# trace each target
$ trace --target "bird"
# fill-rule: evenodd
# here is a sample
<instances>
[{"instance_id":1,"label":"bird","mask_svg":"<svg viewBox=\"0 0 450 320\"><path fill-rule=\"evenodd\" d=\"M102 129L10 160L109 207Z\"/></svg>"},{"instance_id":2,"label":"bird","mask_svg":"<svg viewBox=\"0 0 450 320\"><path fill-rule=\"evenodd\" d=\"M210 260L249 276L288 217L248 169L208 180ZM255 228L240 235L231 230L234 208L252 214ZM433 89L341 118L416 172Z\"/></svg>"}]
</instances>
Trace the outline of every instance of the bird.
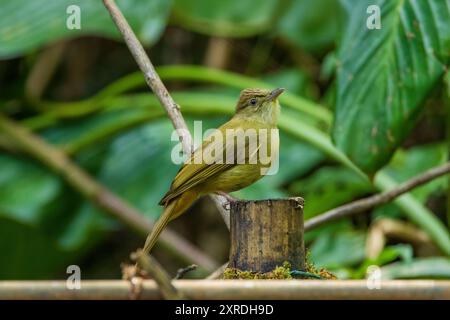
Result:
<instances>
[{"instance_id":1,"label":"bird","mask_svg":"<svg viewBox=\"0 0 450 320\"><path fill-rule=\"evenodd\" d=\"M160 234L169 222L184 213L199 197L213 193L227 196L228 201L232 199L227 193L239 190L252 184L264 176L263 169L269 167L274 156L278 152L279 144L277 129L277 124L280 111L279 97L284 91L283 87L272 90L253 88L248 88L241 91L233 117L227 122L221 126L210 136L205 138L200 147L196 149L184 163L173 180L169 190L158 204L164 206L164 211L156 222L144 245L143 251L146 255L152 250ZM268 161L261 156L262 149L270 156ZM256 131L256 139L252 139L253 135ZM239 139L241 134L245 134L243 138Z\"/></svg>"}]
</instances>

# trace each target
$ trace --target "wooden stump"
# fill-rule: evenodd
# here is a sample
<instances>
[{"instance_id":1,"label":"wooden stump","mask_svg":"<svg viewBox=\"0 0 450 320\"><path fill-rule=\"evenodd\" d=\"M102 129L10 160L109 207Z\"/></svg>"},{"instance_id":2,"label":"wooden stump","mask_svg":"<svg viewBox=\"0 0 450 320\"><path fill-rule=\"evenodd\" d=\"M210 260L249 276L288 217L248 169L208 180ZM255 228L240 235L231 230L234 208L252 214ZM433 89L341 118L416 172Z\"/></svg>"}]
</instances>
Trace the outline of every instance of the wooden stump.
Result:
<instances>
[{"instance_id":1,"label":"wooden stump","mask_svg":"<svg viewBox=\"0 0 450 320\"><path fill-rule=\"evenodd\" d=\"M304 200L298 196L297 198L261 200L255 201L237 201L230 204L230 225L231 241L230 258L228 267L241 270L266 273L273 270L278 266L282 266L286 260L290 263L292 269L305 270L305 254L303 234L303 208Z\"/></svg>"}]
</instances>

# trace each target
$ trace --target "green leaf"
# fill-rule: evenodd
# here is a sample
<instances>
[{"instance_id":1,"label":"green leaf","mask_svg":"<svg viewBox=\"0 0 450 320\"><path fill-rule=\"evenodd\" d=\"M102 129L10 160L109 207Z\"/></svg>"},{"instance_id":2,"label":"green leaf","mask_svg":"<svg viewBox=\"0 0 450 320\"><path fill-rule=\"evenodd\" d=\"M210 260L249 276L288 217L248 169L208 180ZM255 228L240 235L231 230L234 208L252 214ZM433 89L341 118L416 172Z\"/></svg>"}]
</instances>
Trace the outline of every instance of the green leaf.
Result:
<instances>
[{"instance_id":1,"label":"green leaf","mask_svg":"<svg viewBox=\"0 0 450 320\"><path fill-rule=\"evenodd\" d=\"M60 125L47 129L43 134L48 141L64 149L65 151L74 152L88 145L94 141L97 142L110 136L116 134L132 125L137 125L152 117L153 112L149 110L146 111L138 108L133 108L126 110L120 110L112 112L105 112L87 117L79 121L66 122L62 125Z\"/></svg>"},{"instance_id":2,"label":"green leaf","mask_svg":"<svg viewBox=\"0 0 450 320\"><path fill-rule=\"evenodd\" d=\"M38 0L2 0L0 4L0 57L8 58L23 54L29 51L43 46L51 42L62 39L78 37L82 35L95 35L118 39L121 39L118 31L102 1L92 0L60 0L56 1ZM128 0L117 0L117 4L135 32L144 45L150 45L158 39L165 27L171 4L171 0L154 0L150 1ZM77 5L80 9L80 23L81 29L68 29L66 21L70 15L66 11L69 5Z\"/></svg>"},{"instance_id":3,"label":"green leaf","mask_svg":"<svg viewBox=\"0 0 450 320\"><path fill-rule=\"evenodd\" d=\"M413 258L413 247L409 244L399 244L385 247L376 259L366 259L353 273L352 271L351 277L355 279L361 279L365 278L367 270L369 266L374 265L381 266L400 258L405 262L411 262Z\"/></svg>"},{"instance_id":4,"label":"green leaf","mask_svg":"<svg viewBox=\"0 0 450 320\"><path fill-rule=\"evenodd\" d=\"M338 232L330 233L325 233L316 239L310 248L311 255L310 256L311 261L318 267L324 267L330 269L335 269L352 266L363 261L365 254L364 250L365 244L365 236L364 232L350 230L338 230Z\"/></svg>"},{"instance_id":5,"label":"green leaf","mask_svg":"<svg viewBox=\"0 0 450 320\"><path fill-rule=\"evenodd\" d=\"M82 253L87 252L94 247L104 238L108 231L117 230L118 226L117 222L95 207L90 203L86 201L82 201L79 209L75 211L70 220L67 221L64 226L61 227L61 232L58 238L58 245L65 250L75 252Z\"/></svg>"},{"instance_id":6,"label":"green leaf","mask_svg":"<svg viewBox=\"0 0 450 320\"><path fill-rule=\"evenodd\" d=\"M342 17L343 12L338 0L316 0L314 1L302 0L291 1L291 5L286 9L285 14L279 19L278 29L279 35L301 48L310 51L320 51L332 45L336 39L339 25L339 21Z\"/></svg>"},{"instance_id":7,"label":"green leaf","mask_svg":"<svg viewBox=\"0 0 450 320\"><path fill-rule=\"evenodd\" d=\"M410 263L404 262L398 262L385 266L381 268L381 275L382 279L412 279L417 278L448 279L450 278L450 259L448 258L432 257L434 258L419 258Z\"/></svg>"},{"instance_id":8,"label":"green leaf","mask_svg":"<svg viewBox=\"0 0 450 320\"><path fill-rule=\"evenodd\" d=\"M409 244L400 244L396 245L386 246L376 259L368 259L368 264L374 264L380 266L399 258L404 262L408 263L412 262L413 258L413 247Z\"/></svg>"},{"instance_id":9,"label":"green leaf","mask_svg":"<svg viewBox=\"0 0 450 320\"><path fill-rule=\"evenodd\" d=\"M226 1L220 0L174 0L173 15L174 22L187 29L208 35L228 37L246 37L255 35L263 32L268 31L277 12L279 5L278 0L267 0L263 1L257 0L248 0L244 1L236 0L230 0Z\"/></svg>"},{"instance_id":10,"label":"green leaf","mask_svg":"<svg viewBox=\"0 0 450 320\"><path fill-rule=\"evenodd\" d=\"M6 216L18 221L29 223L37 223L42 215L41 209L55 198L60 190L61 184L59 179L36 163L5 154L0 154L0 216Z\"/></svg>"},{"instance_id":11,"label":"green leaf","mask_svg":"<svg viewBox=\"0 0 450 320\"><path fill-rule=\"evenodd\" d=\"M450 3L446 0L372 0L352 1L346 0L348 23L338 54L336 117L334 122L333 135L336 145L348 155L350 159L366 172L373 173L388 162L393 152L401 143L413 127L425 99L445 72L450 56ZM379 5L381 9L381 29L370 30L366 26L366 19L370 16L366 12L368 5Z\"/></svg>"}]
</instances>

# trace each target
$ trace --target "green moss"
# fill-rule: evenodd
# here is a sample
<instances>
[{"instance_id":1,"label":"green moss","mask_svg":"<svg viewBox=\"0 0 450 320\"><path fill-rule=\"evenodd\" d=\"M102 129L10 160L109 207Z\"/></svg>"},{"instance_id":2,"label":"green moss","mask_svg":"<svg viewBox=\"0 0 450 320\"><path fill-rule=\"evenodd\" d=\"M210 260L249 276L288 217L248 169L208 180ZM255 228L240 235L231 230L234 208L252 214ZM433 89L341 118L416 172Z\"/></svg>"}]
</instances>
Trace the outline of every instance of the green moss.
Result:
<instances>
[{"instance_id":1,"label":"green moss","mask_svg":"<svg viewBox=\"0 0 450 320\"><path fill-rule=\"evenodd\" d=\"M307 279L316 278L332 280L330 279L336 279L336 276L324 268L318 269L310 261L309 256L309 252L307 252L306 259L306 270L300 272L296 270L291 270L291 265L289 262L285 261L282 266L278 266L273 270L269 272L265 273L241 270L233 268L226 268L223 275L223 279L295 279ZM292 274L296 275L294 278Z\"/></svg>"},{"instance_id":2,"label":"green moss","mask_svg":"<svg viewBox=\"0 0 450 320\"><path fill-rule=\"evenodd\" d=\"M310 252L311 251L307 250L306 255L306 269L305 271L312 274L320 276L323 279L332 280L337 279L336 276L329 271L323 268L319 269L318 270L310 260Z\"/></svg>"},{"instance_id":3,"label":"green moss","mask_svg":"<svg viewBox=\"0 0 450 320\"><path fill-rule=\"evenodd\" d=\"M265 273L246 271L233 268L226 268L223 275L223 279L292 279L291 272L291 267L290 263L286 261L282 266L278 266L273 270L269 272Z\"/></svg>"}]
</instances>

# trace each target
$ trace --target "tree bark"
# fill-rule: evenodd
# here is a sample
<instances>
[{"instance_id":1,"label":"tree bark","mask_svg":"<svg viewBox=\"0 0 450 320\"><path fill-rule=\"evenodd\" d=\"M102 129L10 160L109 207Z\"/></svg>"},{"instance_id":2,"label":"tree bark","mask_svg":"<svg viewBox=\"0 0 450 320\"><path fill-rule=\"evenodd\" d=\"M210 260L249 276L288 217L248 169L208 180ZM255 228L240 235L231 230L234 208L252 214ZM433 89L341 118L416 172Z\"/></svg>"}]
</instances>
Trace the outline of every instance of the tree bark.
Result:
<instances>
[{"instance_id":1,"label":"tree bark","mask_svg":"<svg viewBox=\"0 0 450 320\"><path fill-rule=\"evenodd\" d=\"M230 220L231 243L229 267L241 270L265 273L273 270L278 266L282 266L285 261L291 263L291 269L305 270L305 254L303 234L303 208L304 200L298 196L298 198L260 200L256 201L235 201L230 204Z\"/></svg>"}]
</instances>

